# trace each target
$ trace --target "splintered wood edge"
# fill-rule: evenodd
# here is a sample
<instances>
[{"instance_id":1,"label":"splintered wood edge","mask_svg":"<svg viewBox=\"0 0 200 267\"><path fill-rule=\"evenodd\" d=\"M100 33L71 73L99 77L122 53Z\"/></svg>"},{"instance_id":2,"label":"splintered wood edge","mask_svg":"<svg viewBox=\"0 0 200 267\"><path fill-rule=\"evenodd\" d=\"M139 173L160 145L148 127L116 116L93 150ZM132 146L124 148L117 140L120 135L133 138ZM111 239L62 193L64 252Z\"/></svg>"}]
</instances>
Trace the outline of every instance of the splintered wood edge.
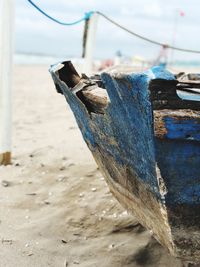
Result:
<instances>
[{"instance_id":1,"label":"splintered wood edge","mask_svg":"<svg viewBox=\"0 0 200 267\"><path fill-rule=\"evenodd\" d=\"M183 118L189 118L193 119L200 118L200 111L197 111L189 109L184 109L174 110L168 109L164 109L162 110L153 110L154 118L158 118L161 117L161 118L165 117L178 118L176 117Z\"/></svg>"},{"instance_id":2,"label":"splintered wood edge","mask_svg":"<svg viewBox=\"0 0 200 267\"><path fill-rule=\"evenodd\" d=\"M6 153L1 153L0 156L0 165L7 165L11 164L11 152L4 152Z\"/></svg>"},{"instance_id":3,"label":"splintered wood edge","mask_svg":"<svg viewBox=\"0 0 200 267\"><path fill-rule=\"evenodd\" d=\"M91 102L93 102L97 105L98 104L107 106L109 102L109 97L107 91L105 89L98 87L94 87L96 88L92 88L87 90L83 90L82 92L85 97Z\"/></svg>"}]
</instances>

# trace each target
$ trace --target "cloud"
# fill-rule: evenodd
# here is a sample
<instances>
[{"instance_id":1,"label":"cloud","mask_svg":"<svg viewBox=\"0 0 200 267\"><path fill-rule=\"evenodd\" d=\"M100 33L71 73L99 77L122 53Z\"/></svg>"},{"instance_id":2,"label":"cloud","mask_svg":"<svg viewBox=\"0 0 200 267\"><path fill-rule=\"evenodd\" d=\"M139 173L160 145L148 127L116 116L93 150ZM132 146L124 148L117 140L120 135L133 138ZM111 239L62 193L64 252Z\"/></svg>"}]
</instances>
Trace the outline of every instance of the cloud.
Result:
<instances>
[{"instance_id":1,"label":"cloud","mask_svg":"<svg viewBox=\"0 0 200 267\"><path fill-rule=\"evenodd\" d=\"M162 14L162 9L158 2L154 2L152 3L148 3L148 5L145 5L144 8L144 13L142 14L149 16L155 17L159 17L160 18Z\"/></svg>"}]
</instances>

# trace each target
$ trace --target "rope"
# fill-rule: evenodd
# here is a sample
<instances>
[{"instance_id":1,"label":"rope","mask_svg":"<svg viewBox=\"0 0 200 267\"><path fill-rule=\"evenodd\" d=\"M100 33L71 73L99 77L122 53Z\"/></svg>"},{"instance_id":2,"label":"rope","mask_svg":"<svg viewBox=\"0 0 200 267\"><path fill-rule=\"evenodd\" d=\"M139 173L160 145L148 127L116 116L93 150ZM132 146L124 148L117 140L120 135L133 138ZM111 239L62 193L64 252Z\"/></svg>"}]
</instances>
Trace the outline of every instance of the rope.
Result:
<instances>
[{"instance_id":1,"label":"rope","mask_svg":"<svg viewBox=\"0 0 200 267\"><path fill-rule=\"evenodd\" d=\"M92 11L85 13L84 17L78 20L71 23L68 23L60 21L56 19L49 15L39 7L32 1L30 0L26 0L41 13L48 18L53 21L59 24L66 26L70 26L78 24L83 21L88 21L91 17L95 13L101 16L105 19L119 28L138 38L150 43L167 48L183 52L194 53L200 54L200 50L195 50L182 48L171 45L165 44L148 38L144 36L132 31L120 24L110 18L104 14L98 11Z\"/></svg>"},{"instance_id":2,"label":"rope","mask_svg":"<svg viewBox=\"0 0 200 267\"><path fill-rule=\"evenodd\" d=\"M60 21L56 19L49 15L39 7L32 1L30 0L26 0L41 13L48 18L53 21L59 24L66 26L72 26L78 24L83 21L87 20L92 16L94 12L90 11L90 12L85 13L84 17L78 20L71 23L68 23Z\"/></svg>"},{"instance_id":3,"label":"rope","mask_svg":"<svg viewBox=\"0 0 200 267\"><path fill-rule=\"evenodd\" d=\"M118 27L132 35L150 43L160 46L168 48L179 51L191 53L200 53L200 50L195 50L182 48L170 45L165 44L148 38L132 31L128 29L120 24L116 22L104 14L98 11L95 12L95 13L100 15L101 16L105 19L113 24Z\"/></svg>"}]
</instances>

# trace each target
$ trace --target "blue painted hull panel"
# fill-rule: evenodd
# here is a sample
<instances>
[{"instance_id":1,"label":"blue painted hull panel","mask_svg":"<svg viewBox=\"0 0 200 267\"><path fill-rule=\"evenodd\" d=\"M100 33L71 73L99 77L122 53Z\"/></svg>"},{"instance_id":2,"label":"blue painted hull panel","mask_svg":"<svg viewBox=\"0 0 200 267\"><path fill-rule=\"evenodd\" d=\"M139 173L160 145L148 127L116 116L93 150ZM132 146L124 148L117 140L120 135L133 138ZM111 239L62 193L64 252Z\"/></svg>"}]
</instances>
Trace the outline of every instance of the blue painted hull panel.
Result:
<instances>
[{"instance_id":1,"label":"blue painted hull panel","mask_svg":"<svg viewBox=\"0 0 200 267\"><path fill-rule=\"evenodd\" d=\"M177 204L189 204L200 205L200 174L198 166L200 166L200 142L177 140L162 140L156 139L156 146L157 162L161 172L161 176L162 176L165 182L168 192L166 195L166 202L172 205Z\"/></svg>"}]
</instances>

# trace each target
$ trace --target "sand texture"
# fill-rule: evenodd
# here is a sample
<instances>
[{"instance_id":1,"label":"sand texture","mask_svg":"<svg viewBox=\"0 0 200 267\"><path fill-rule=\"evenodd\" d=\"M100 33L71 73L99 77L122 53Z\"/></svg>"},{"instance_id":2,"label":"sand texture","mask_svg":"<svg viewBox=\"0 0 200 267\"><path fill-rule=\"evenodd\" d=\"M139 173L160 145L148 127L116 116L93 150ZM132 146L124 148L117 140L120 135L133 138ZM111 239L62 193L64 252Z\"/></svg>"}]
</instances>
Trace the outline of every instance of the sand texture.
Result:
<instances>
[{"instance_id":1,"label":"sand texture","mask_svg":"<svg viewBox=\"0 0 200 267\"><path fill-rule=\"evenodd\" d=\"M135 267L139 266L164 267L182 267L181 262L173 257L155 241L150 232L144 229L133 216L129 215L118 203L111 194L106 184L82 138L72 113L66 103L64 97L56 93L47 66L27 66L15 66L13 98L13 165L5 167L0 167L0 267L64 267L68 266L95 267Z\"/></svg>"}]
</instances>

